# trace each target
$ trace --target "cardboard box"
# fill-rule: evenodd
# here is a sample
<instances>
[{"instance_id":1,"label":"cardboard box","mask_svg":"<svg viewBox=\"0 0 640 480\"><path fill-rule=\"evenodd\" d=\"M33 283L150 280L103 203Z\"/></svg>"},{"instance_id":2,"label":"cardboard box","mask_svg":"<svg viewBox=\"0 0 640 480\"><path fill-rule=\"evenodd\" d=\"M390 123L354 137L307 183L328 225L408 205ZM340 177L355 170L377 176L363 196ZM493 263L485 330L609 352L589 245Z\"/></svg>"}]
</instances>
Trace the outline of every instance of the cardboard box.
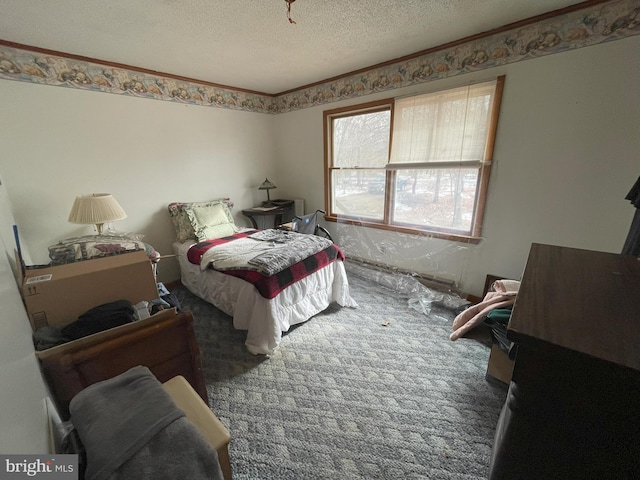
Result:
<instances>
[{"instance_id":1,"label":"cardboard box","mask_svg":"<svg viewBox=\"0 0 640 480\"><path fill-rule=\"evenodd\" d=\"M134 304L143 301L149 301L158 297L157 287L150 260L144 251L129 253L57 266L25 270L22 286L23 298L31 325L34 330L47 325L54 326L64 326L74 321L82 314L92 308L102 304L119 300L128 300Z\"/></svg>"},{"instance_id":2,"label":"cardboard box","mask_svg":"<svg viewBox=\"0 0 640 480\"><path fill-rule=\"evenodd\" d=\"M510 359L508 355L500 349L498 345L494 344L492 346L488 363L486 375L488 379L495 380L506 385L510 383L514 367L514 361Z\"/></svg>"}]
</instances>

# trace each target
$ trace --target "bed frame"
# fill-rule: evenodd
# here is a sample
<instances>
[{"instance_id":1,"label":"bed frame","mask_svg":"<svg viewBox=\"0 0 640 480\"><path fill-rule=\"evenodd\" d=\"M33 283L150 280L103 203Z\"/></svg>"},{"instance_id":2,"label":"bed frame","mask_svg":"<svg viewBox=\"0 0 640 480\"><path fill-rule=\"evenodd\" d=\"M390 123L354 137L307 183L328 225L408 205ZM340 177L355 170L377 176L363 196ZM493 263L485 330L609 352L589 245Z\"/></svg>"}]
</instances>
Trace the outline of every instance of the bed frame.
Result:
<instances>
[{"instance_id":1,"label":"bed frame","mask_svg":"<svg viewBox=\"0 0 640 480\"><path fill-rule=\"evenodd\" d=\"M182 284L192 293L210 303L233 318L233 328L247 331L246 347L253 354L271 354L281 341L282 333L288 331L291 326L304 322L324 310L333 302L345 307L357 307L357 303L350 297L348 281L344 264L341 260L337 260L304 278L287 287L271 300L261 296L252 284L242 279L208 268L202 270L200 266L190 263L187 257L188 250L196 241L181 243L176 241L172 246L179 262Z\"/></svg>"},{"instance_id":2,"label":"bed frame","mask_svg":"<svg viewBox=\"0 0 640 480\"><path fill-rule=\"evenodd\" d=\"M175 309L168 309L148 318L108 330L42 351L36 352L36 354L60 415L66 421L69 417L69 403L76 394L89 385L116 376L137 365L147 366L160 382L165 382L176 376L182 375L208 406L208 400L200 353L193 329L193 318L190 312L177 313Z\"/></svg>"}]
</instances>

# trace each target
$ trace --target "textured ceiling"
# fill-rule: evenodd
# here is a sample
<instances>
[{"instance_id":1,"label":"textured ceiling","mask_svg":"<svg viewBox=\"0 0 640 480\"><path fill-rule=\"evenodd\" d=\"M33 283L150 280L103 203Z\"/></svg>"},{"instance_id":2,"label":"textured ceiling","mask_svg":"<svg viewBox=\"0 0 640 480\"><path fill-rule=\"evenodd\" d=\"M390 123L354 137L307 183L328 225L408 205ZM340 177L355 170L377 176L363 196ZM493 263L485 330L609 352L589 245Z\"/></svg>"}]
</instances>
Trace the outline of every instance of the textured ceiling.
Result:
<instances>
[{"instance_id":1,"label":"textured ceiling","mask_svg":"<svg viewBox=\"0 0 640 480\"><path fill-rule=\"evenodd\" d=\"M291 17L297 24L288 23L285 0L0 0L0 39L37 47L114 62L239 88L268 93L278 93L417 52L580 2L572 0L295 0L291 7Z\"/></svg>"}]
</instances>

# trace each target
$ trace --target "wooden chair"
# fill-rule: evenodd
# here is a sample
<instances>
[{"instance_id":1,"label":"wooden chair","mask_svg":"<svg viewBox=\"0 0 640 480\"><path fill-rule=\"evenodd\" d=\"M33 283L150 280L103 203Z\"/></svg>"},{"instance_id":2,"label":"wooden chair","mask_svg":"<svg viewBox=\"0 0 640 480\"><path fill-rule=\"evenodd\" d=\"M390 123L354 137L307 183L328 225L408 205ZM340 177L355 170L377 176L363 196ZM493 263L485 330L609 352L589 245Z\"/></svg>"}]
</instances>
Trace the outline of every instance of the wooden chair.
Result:
<instances>
[{"instance_id":1,"label":"wooden chair","mask_svg":"<svg viewBox=\"0 0 640 480\"><path fill-rule=\"evenodd\" d=\"M229 432L208 406L186 380L183 376L177 376L162 384L163 388L169 395L180 409L185 412L186 417L194 424L200 433L217 452L219 461L225 480L232 480L232 474L228 447L231 437Z\"/></svg>"}]
</instances>

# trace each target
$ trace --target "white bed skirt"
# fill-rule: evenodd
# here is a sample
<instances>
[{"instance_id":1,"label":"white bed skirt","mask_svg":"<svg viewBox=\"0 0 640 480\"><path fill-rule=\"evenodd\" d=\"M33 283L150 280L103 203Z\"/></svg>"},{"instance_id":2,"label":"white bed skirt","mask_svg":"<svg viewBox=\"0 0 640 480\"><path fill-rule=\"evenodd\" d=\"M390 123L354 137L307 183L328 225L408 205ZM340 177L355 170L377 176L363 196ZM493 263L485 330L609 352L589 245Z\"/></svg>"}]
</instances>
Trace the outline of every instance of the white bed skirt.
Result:
<instances>
[{"instance_id":1,"label":"white bed skirt","mask_svg":"<svg viewBox=\"0 0 640 480\"><path fill-rule=\"evenodd\" d=\"M333 302L345 307L357 308L357 304L350 296L348 281L343 261L336 261L286 288L275 297L269 300L261 296L253 285L246 281L208 268L201 272L200 266L190 263L186 254L193 242L175 243L173 247L179 261L182 284L196 295L212 304L233 318L233 327L240 330L247 330L246 347L252 354L270 354L279 345L283 332L288 331L291 326L304 322L325 309Z\"/></svg>"}]
</instances>

